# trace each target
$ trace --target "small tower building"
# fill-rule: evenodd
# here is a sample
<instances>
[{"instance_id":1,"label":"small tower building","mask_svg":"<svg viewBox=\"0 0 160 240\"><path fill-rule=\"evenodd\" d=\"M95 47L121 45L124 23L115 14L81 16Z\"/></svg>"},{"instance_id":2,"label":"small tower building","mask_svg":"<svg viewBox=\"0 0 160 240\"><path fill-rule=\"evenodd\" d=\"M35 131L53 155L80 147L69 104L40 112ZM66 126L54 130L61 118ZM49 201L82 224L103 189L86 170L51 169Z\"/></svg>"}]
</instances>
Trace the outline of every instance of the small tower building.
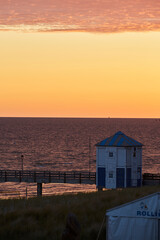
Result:
<instances>
[{"instance_id":1,"label":"small tower building","mask_svg":"<svg viewBox=\"0 0 160 240\"><path fill-rule=\"evenodd\" d=\"M102 188L110 189L130 187L136 187L142 185L142 147L143 145L139 142L127 136L123 133L119 131L112 136L107 138L104 140L96 144L96 171L97 175L96 182L97 188L101 189Z\"/></svg>"}]
</instances>

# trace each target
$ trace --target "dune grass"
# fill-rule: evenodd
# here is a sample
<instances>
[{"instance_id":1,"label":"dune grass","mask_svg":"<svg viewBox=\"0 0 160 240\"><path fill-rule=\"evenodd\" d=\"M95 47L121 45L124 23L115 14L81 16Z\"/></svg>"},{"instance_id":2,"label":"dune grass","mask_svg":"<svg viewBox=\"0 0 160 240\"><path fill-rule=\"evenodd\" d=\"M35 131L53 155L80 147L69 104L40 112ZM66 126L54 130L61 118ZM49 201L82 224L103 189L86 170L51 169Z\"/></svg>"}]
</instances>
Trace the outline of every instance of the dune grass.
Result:
<instances>
[{"instance_id":1,"label":"dune grass","mask_svg":"<svg viewBox=\"0 0 160 240\"><path fill-rule=\"evenodd\" d=\"M89 193L68 194L47 197L35 198L31 198L27 200L23 199L0 200L0 240L38 240L59 240L65 227L65 222L67 215L71 212L76 215L81 225L81 233L80 240L96 240L100 228L107 209L109 209L122 204L147 195L156 192L160 191L160 186L147 186L140 188L134 188L119 190L112 190ZM105 221L99 238L104 240L106 232Z\"/></svg>"}]
</instances>

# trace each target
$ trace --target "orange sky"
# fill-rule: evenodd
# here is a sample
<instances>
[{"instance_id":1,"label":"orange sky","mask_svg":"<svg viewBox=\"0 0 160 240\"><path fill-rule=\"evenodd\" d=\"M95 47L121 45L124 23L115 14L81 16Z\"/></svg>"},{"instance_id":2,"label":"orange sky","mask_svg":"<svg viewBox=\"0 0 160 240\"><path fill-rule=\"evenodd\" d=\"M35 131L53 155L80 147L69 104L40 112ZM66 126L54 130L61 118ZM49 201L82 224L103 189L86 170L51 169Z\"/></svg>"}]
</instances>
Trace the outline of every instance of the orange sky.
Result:
<instances>
[{"instance_id":1,"label":"orange sky","mask_svg":"<svg viewBox=\"0 0 160 240\"><path fill-rule=\"evenodd\" d=\"M21 0L0 0L0 30L9 29L18 29L22 28L26 31L44 31L42 32L51 31L74 31L97 32L113 32L136 31L156 31L160 29L160 1L156 0L84 0Z\"/></svg>"},{"instance_id":2,"label":"orange sky","mask_svg":"<svg viewBox=\"0 0 160 240\"><path fill-rule=\"evenodd\" d=\"M160 58L160 42L159 21L157 13L159 10L157 1L147 1L148 5L145 6L146 11L142 13L144 9L143 5L139 5L141 1L128 1L129 13L122 4L119 13L125 12L124 18L120 13L120 22L117 26L118 18L114 19L116 6L121 1L101 1L102 6L97 8L99 0L95 1L95 6L91 5L91 11L78 1L80 8L71 1L67 0L64 9L53 6L54 11L57 10L57 14L61 11L61 16L58 23L54 23L55 19L51 19L51 11L49 11L49 5L52 1L42 1L30 0L28 7L24 7L26 2L21 1L21 6L19 1L1 1L2 5L0 17L0 28L4 30L0 32L0 117L10 116L51 117L150 117L160 117L160 72L159 68ZM139 7L140 17L139 19L137 13L133 7L136 3ZM38 9L33 7L38 3L44 3ZM110 6L110 11L107 7L103 10L106 3ZM71 12L69 20L67 21L66 15ZM105 18L107 11L110 13L107 20ZM78 23L78 18L83 12L83 16ZM68 31L55 32L56 29L61 30L63 29ZM40 14L44 8L44 17ZM74 32L69 32L74 27ZM76 15L78 10L80 15ZM77 28L81 28L80 33ZM83 28L86 32L81 32ZM8 15L4 14L8 11Z\"/></svg>"}]
</instances>

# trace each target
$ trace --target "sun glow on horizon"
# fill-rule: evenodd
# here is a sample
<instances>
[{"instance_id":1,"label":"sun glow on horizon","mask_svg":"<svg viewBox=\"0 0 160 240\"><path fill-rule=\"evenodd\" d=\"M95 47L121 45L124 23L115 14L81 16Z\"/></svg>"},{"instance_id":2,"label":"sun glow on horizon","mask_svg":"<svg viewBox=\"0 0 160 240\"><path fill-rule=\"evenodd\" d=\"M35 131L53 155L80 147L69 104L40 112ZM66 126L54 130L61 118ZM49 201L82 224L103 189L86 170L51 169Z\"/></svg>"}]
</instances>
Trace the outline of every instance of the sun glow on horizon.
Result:
<instances>
[{"instance_id":1,"label":"sun glow on horizon","mask_svg":"<svg viewBox=\"0 0 160 240\"><path fill-rule=\"evenodd\" d=\"M3 117L61 117L109 117L160 117L160 73L159 69L160 55L160 32L127 33L107 34L73 33L30 33L0 32L1 45L0 46L1 57L0 68L0 116Z\"/></svg>"}]
</instances>

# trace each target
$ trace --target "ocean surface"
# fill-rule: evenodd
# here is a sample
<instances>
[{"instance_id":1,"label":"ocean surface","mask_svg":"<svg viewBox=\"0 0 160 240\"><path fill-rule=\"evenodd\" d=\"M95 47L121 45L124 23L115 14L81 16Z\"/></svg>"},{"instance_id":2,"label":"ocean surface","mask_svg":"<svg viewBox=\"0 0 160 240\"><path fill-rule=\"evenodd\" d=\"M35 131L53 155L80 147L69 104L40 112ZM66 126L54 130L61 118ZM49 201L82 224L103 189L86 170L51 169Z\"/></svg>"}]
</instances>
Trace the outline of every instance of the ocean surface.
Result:
<instances>
[{"instance_id":1,"label":"ocean surface","mask_svg":"<svg viewBox=\"0 0 160 240\"><path fill-rule=\"evenodd\" d=\"M100 141L112 135L118 131L121 131L127 135L144 144L143 151L143 172L160 173L160 119L119 119L107 118L103 119L69 118L0 118L0 170L21 170L21 155L24 154L24 170L34 170L67 171L73 170L78 171L89 171L89 158L90 160L90 171L96 171L96 149L95 144ZM36 184L18 183L0 183L0 198L24 197L26 193L26 189L27 187L28 197L36 196L37 187ZM95 186L90 185L60 184L43 184L43 195L59 194L71 192L82 192L94 191L96 190Z\"/></svg>"}]
</instances>

